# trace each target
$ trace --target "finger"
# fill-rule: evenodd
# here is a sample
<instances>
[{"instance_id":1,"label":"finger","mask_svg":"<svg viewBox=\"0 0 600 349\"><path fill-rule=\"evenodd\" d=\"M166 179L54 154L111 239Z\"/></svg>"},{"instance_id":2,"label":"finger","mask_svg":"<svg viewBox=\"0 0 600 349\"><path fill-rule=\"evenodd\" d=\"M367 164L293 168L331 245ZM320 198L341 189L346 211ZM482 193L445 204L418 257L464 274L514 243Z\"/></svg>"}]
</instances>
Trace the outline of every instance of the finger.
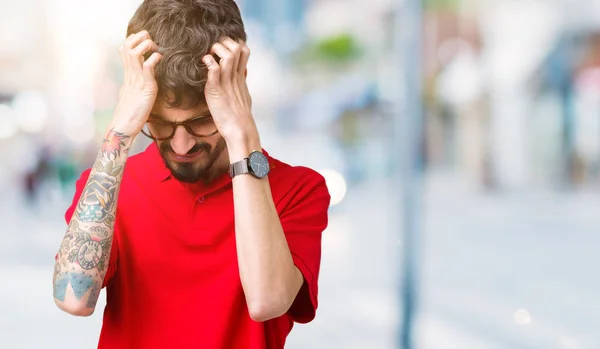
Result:
<instances>
[{"instance_id":1,"label":"finger","mask_svg":"<svg viewBox=\"0 0 600 349\"><path fill-rule=\"evenodd\" d=\"M217 63L213 56L209 54L204 56L202 60L208 68L207 81L205 87L205 94L216 94L220 87L220 76L222 68Z\"/></svg>"},{"instance_id":2,"label":"finger","mask_svg":"<svg viewBox=\"0 0 600 349\"><path fill-rule=\"evenodd\" d=\"M143 71L144 81L147 82L154 81L156 80L155 75L155 70L156 66L160 61L163 57L163 55L157 52L153 52L150 56L143 64Z\"/></svg>"},{"instance_id":3,"label":"finger","mask_svg":"<svg viewBox=\"0 0 600 349\"><path fill-rule=\"evenodd\" d=\"M232 53L232 69L236 71L238 71L238 67L240 60L241 49L241 45L237 42L228 37L227 37L220 42Z\"/></svg>"},{"instance_id":4,"label":"finger","mask_svg":"<svg viewBox=\"0 0 600 349\"><path fill-rule=\"evenodd\" d=\"M136 73L142 74L142 68L144 61L144 54L150 52L154 52L158 51L158 45L150 39L146 39L132 50L130 52L130 62L133 69Z\"/></svg>"},{"instance_id":5,"label":"finger","mask_svg":"<svg viewBox=\"0 0 600 349\"><path fill-rule=\"evenodd\" d=\"M123 82L127 84L130 82L130 72L129 65L130 67L129 60L129 56L126 52L126 48L125 48L124 44L121 44L118 51L119 51L119 55L121 59L123 67L124 80Z\"/></svg>"},{"instance_id":6,"label":"finger","mask_svg":"<svg viewBox=\"0 0 600 349\"><path fill-rule=\"evenodd\" d=\"M150 39L146 39L132 50L131 49L132 54L130 55L139 58L143 58L146 53L153 52L159 52L160 50L158 46L155 42Z\"/></svg>"},{"instance_id":7,"label":"finger","mask_svg":"<svg viewBox=\"0 0 600 349\"><path fill-rule=\"evenodd\" d=\"M123 64L125 82L128 83L130 82L132 78L133 68L131 60L130 52L132 48L136 46L145 38L149 38L149 33L146 31L140 31L142 32L135 33L128 36L121 46L119 50Z\"/></svg>"},{"instance_id":8,"label":"finger","mask_svg":"<svg viewBox=\"0 0 600 349\"><path fill-rule=\"evenodd\" d=\"M232 52L227 49L224 45L220 43L215 43L211 49L211 53L216 54L220 59L219 65L220 67L220 76L221 82L230 81L232 73L233 65L233 56Z\"/></svg>"},{"instance_id":9,"label":"finger","mask_svg":"<svg viewBox=\"0 0 600 349\"><path fill-rule=\"evenodd\" d=\"M154 50L152 50L143 54L144 60L145 61L155 52L157 52L164 56L166 51L167 50L163 47L158 46L158 49Z\"/></svg>"},{"instance_id":10,"label":"finger","mask_svg":"<svg viewBox=\"0 0 600 349\"><path fill-rule=\"evenodd\" d=\"M130 35L125 41L125 47L131 50L137 46L143 41L147 39L151 39L149 33L145 30L143 30L135 34Z\"/></svg>"},{"instance_id":11,"label":"finger","mask_svg":"<svg viewBox=\"0 0 600 349\"><path fill-rule=\"evenodd\" d=\"M240 74L246 74L247 63L248 63L250 55L250 50L246 43L242 41L240 41L240 45L241 49L240 58L237 69Z\"/></svg>"}]
</instances>

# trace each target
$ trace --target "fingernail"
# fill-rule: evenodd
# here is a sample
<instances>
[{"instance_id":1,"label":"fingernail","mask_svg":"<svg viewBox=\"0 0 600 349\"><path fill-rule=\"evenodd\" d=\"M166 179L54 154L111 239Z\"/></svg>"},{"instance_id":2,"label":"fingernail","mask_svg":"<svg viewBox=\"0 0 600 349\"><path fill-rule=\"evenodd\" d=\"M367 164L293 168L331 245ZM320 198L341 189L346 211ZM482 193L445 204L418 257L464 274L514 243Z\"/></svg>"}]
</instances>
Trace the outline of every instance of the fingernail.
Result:
<instances>
[{"instance_id":1,"label":"fingernail","mask_svg":"<svg viewBox=\"0 0 600 349\"><path fill-rule=\"evenodd\" d=\"M204 65L210 66L212 65L212 61L209 59L205 59L202 61L206 64Z\"/></svg>"},{"instance_id":2,"label":"fingernail","mask_svg":"<svg viewBox=\"0 0 600 349\"><path fill-rule=\"evenodd\" d=\"M156 52L161 53L159 54L164 55L165 51L166 51L165 48L161 47L160 46Z\"/></svg>"}]
</instances>

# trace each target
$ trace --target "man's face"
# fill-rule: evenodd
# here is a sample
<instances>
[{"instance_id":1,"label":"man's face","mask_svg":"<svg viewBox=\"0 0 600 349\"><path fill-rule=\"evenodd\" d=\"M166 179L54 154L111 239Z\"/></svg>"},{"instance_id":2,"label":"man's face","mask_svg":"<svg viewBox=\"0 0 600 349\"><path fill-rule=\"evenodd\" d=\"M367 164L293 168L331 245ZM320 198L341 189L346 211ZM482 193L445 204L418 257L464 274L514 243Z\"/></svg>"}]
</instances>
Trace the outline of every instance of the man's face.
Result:
<instances>
[{"instance_id":1,"label":"man's face","mask_svg":"<svg viewBox=\"0 0 600 349\"><path fill-rule=\"evenodd\" d=\"M197 137L191 134L182 126L178 126L172 139L161 141L156 141L163 159L165 163L175 178L183 182L193 183L201 180L208 182L228 171L228 158L225 141L219 133L208 137ZM203 103L192 109L184 109L170 108L164 101L157 101L152 110L149 121L158 120L172 122L181 122L202 116L210 115L208 107Z\"/></svg>"}]
</instances>

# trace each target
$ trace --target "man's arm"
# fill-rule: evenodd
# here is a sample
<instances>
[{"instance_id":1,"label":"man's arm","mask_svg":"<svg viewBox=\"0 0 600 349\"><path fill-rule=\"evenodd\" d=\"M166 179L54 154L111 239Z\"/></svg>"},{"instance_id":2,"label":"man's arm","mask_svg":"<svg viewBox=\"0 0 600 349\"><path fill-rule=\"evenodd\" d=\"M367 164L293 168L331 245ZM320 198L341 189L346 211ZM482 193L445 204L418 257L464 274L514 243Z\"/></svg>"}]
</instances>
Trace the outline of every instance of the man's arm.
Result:
<instances>
[{"instance_id":1,"label":"man's arm","mask_svg":"<svg viewBox=\"0 0 600 349\"><path fill-rule=\"evenodd\" d=\"M93 313L108 267L113 238L118 195L129 148L133 140L140 132L147 120L159 92L154 71L156 66L162 57L147 30L130 35L121 46L119 51L124 67L124 82L120 90L119 97L109 132L105 136L103 144L75 210L60 248L56 261L53 280L53 292L55 302L59 308L73 315L88 316ZM153 52L148 59L144 60L144 53Z\"/></svg>"},{"instance_id":2,"label":"man's arm","mask_svg":"<svg viewBox=\"0 0 600 349\"><path fill-rule=\"evenodd\" d=\"M86 185L78 202L60 247L55 265L53 281L53 293L55 302L59 308L73 315L82 316L88 316L93 314L109 263L110 253L113 237L118 194L131 141L129 136L111 129L105 136L102 147L95 162Z\"/></svg>"},{"instance_id":3,"label":"man's arm","mask_svg":"<svg viewBox=\"0 0 600 349\"><path fill-rule=\"evenodd\" d=\"M270 185L267 179L259 180L247 174L233 178L236 244L240 276L250 316L256 321L264 321L283 315L289 310L303 283L303 275L295 265L271 194ZM208 69L208 75L205 91L206 101L220 134L227 142L230 164L243 159L253 150L261 150L258 133L251 111L251 99L246 82L246 66L251 52L244 42L236 42L229 38L225 38L211 47L210 53L202 58ZM217 55L220 59L218 64L212 54Z\"/></svg>"},{"instance_id":4,"label":"man's arm","mask_svg":"<svg viewBox=\"0 0 600 349\"><path fill-rule=\"evenodd\" d=\"M250 315L253 320L262 322L285 314L291 307L304 281L303 275L295 265L276 209L273 200L268 179L257 179L250 175L240 175L233 179L234 206L235 216L235 231L238 261L241 280L247 302ZM261 149L259 142L255 140L235 147L230 147L229 151L231 162L235 162L243 159L253 150Z\"/></svg>"}]
</instances>

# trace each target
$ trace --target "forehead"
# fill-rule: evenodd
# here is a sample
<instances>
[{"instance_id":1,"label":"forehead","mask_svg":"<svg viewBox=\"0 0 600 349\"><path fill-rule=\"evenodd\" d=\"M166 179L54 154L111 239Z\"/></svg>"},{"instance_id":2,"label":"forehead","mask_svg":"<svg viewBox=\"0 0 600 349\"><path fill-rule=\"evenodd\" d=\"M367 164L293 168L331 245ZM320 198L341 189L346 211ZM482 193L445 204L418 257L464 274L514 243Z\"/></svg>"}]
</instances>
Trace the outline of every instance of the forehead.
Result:
<instances>
[{"instance_id":1,"label":"forehead","mask_svg":"<svg viewBox=\"0 0 600 349\"><path fill-rule=\"evenodd\" d=\"M168 121L175 122L179 122L184 121L198 116L209 115L209 110L207 105L203 103L198 104L196 107L187 109L171 107L164 101L157 101L154 105L150 117L153 118L160 118Z\"/></svg>"}]
</instances>

